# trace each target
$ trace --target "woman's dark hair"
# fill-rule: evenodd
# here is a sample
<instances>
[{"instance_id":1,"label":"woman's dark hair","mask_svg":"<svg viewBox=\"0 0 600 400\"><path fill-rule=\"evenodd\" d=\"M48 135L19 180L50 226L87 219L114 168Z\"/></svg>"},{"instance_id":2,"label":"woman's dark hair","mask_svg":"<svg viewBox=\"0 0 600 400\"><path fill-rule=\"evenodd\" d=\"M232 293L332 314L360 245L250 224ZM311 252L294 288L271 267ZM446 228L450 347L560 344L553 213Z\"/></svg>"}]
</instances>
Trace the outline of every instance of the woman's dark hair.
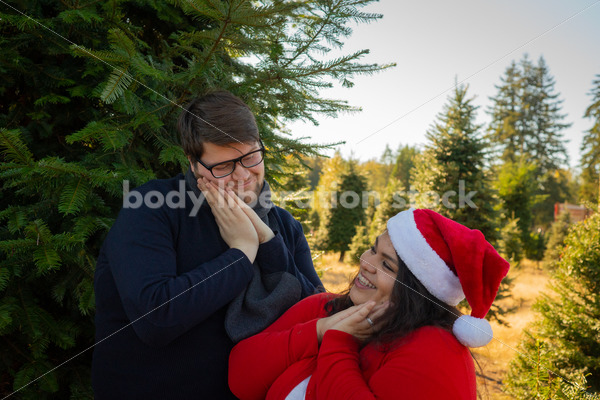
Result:
<instances>
[{"instance_id":1,"label":"woman's dark hair","mask_svg":"<svg viewBox=\"0 0 600 400\"><path fill-rule=\"evenodd\" d=\"M237 142L248 144L259 141L259 133L254 115L248 106L239 98L227 91L217 90L206 94L193 100L187 105L178 118L177 128L180 135L183 149L186 155L194 157L202 157L204 149L203 143L207 142L221 146Z\"/></svg>"},{"instance_id":2,"label":"woman's dark hair","mask_svg":"<svg viewBox=\"0 0 600 400\"><path fill-rule=\"evenodd\" d=\"M383 323L382 327L375 335L370 338L369 342L378 342L384 344L388 344L395 340L404 337L415 330L424 326L436 326L451 331L455 320L462 314L456 308L448 305L435 298L414 275L398 256L398 271L393 289L389 299L391 304L379 320ZM329 301L325 306L325 310L332 315L353 305L349 295L350 287L342 295Z\"/></svg>"},{"instance_id":3,"label":"woman's dark hair","mask_svg":"<svg viewBox=\"0 0 600 400\"><path fill-rule=\"evenodd\" d=\"M399 267L395 283L390 296L390 306L377 322L381 321L383 325L379 331L361 344L364 346L370 343L376 343L385 346L392 346L393 342L424 326L436 326L451 332L454 323L462 314L457 308L446 304L434 297L414 275L401 259L397 257ZM325 309L330 316L354 305L350 299L349 292L354 282L354 278L350 287L339 296L326 303ZM477 366L480 376L485 376L479 363L473 353L469 350L470 354ZM488 392L486 380L482 380L485 392ZM482 397L478 387L477 392L478 399Z\"/></svg>"}]
</instances>

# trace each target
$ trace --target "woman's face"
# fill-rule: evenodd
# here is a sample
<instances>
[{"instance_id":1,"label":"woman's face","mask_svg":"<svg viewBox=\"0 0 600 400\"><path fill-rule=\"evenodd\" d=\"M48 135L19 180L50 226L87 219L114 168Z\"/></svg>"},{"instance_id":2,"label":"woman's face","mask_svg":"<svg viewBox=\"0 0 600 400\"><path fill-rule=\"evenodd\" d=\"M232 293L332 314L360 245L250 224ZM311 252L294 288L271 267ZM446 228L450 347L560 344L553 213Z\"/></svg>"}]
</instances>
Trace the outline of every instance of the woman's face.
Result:
<instances>
[{"instance_id":1,"label":"woman's face","mask_svg":"<svg viewBox=\"0 0 600 400\"><path fill-rule=\"evenodd\" d=\"M355 306L361 304L373 299L378 305L389 300L393 289L398 271L398 259L395 251L387 232L387 230L377 238L374 246L363 254L360 259L360 268L357 276L349 293L350 298Z\"/></svg>"}]
</instances>

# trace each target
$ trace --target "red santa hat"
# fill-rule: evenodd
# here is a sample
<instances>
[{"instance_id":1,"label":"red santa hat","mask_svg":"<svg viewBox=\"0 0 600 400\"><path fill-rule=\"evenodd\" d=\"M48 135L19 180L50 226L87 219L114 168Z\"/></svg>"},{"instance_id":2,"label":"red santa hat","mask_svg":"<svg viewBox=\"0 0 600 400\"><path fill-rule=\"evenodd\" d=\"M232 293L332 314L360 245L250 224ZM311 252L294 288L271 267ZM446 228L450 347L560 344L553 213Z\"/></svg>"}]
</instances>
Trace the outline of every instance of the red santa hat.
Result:
<instances>
[{"instance_id":1,"label":"red santa hat","mask_svg":"<svg viewBox=\"0 0 600 400\"><path fill-rule=\"evenodd\" d=\"M478 347L487 345L494 335L490 325L484 318L496 296L501 281L506 275L509 269L509 263L501 257L480 231L470 229L431 210L423 209L409 209L398 214L390 219L387 223L388 234L397 253L417 279L424 285L433 296L447 304L455 306L466 297L471 309L471 316L464 315L457 319L453 327L453 333L462 344L469 347Z\"/></svg>"}]
</instances>

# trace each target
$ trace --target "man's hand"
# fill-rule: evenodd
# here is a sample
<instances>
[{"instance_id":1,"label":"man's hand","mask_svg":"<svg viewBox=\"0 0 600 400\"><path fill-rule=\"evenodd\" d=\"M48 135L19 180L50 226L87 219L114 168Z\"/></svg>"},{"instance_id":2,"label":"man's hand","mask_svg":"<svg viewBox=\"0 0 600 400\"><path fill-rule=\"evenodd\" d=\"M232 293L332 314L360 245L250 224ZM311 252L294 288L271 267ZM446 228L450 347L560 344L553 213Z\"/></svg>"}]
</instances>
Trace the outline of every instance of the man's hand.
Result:
<instances>
[{"instance_id":1,"label":"man's hand","mask_svg":"<svg viewBox=\"0 0 600 400\"><path fill-rule=\"evenodd\" d=\"M256 230L259 240L260 244L267 242L273 238L274 234L270 227L262 221L255 211L244 202L240 197L235 194L231 188L227 188L226 193L237 202L238 205L250 219L253 225Z\"/></svg>"},{"instance_id":2,"label":"man's hand","mask_svg":"<svg viewBox=\"0 0 600 400\"><path fill-rule=\"evenodd\" d=\"M222 238L228 244L230 248L236 248L242 251L253 263L257 253L259 242L257 232L252 222L245 212L239 206L235 199L221 191L211 182L203 177L197 180L199 189L202 191L211 209L217 223Z\"/></svg>"}]
</instances>

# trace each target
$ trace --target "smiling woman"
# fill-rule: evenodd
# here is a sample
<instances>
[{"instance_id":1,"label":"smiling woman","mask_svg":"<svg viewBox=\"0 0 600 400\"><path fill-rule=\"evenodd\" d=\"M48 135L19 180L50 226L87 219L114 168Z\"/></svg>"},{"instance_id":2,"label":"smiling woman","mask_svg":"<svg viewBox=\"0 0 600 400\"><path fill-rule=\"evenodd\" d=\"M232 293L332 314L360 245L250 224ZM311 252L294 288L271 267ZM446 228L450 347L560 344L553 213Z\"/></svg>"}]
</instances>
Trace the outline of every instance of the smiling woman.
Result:
<instances>
[{"instance_id":1,"label":"smiling woman","mask_svg":"<svg viewBox=\"0 0 600 400\"><path fill-rule=\"evenodd\" d=\"M486 345L492 338L491 328L484 318L509 267L478 230L472 230L429 210L410 210L399 213L388 221L386 230L377 239L373 247L362 255L359 270L348 291L340 295L318 294L301 301L263 332L239 343L230 354L229 381L231 391L241 399L396 399L400 395L412 399L475 399L477 395L474 364L468 348ZM471 316L461 316L455 307L465 296L472 309Z\"/></svg>"},{"instance_id":2,"label":"smiling woman","mask_svg":"<svg viewBox=\"0 0 600 400\"><path fill-rule=\"evenodd\" d=\"M401 261L397 257L387 231L376 239L375 245L373 246L360 257L360 269L350 289L349 296L353 304L362 304L371 301L382 304L386 301L390 300L400 265Z\"/></svg>"}]
</instances>

